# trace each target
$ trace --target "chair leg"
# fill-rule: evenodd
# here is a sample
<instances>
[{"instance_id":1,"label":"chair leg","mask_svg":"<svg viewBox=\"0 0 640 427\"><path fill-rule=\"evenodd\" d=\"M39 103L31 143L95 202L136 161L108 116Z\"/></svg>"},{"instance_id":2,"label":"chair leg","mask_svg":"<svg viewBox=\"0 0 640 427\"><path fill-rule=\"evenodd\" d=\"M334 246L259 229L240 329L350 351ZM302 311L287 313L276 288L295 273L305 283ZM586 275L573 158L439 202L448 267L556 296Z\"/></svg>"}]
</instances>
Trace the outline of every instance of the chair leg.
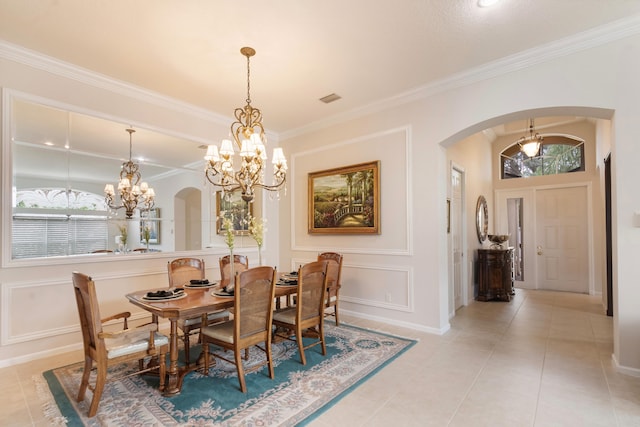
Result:
<instances>
[{"instance_id":1,"label":"chair leg","mask_svg":"<svg viewBox=\"0 0 640 427\"><path fill-rule=\"evenodd\" d=\"M93 397L90 405L88 414L89 418L93 417L97 412L102 393L105 385L106 381L107 368L106 363L98 363L96 375L97 375L96 382L93 394Z\"/></svg>"},{"instance_id":2,"label":"chair leg","mask_svg":"<svg viewBox=\"0 0 640 427\"><path fill-rule=\"evenodd\" d=\"M339 326L339 322L338 307L338 300L336 300L334 307L334 313L336 326Z\"/></svg>"},{"instance_id":3,"label":"chair leg","mask_svg":"<svg viewBox=\"0 0 640 427\"><path fill-rule=\"evenodd\" d=\"M236 365L237 367L237 372L241 390L244 394L247 391L246 386L244 371L242 360L242 355L241 351L237 350L238 351L234 351Z\"/></svg>"},{"instance_id":4,"label":"chair leg","mask_svg":"<svg viewBox=\"0 0 640 427\"><path fill-rule=\"evenodd\" d=\"M166 353L160 353L158 357L159 373L159 390L163 392L165 384L166 376Z\"/></svg>"},{"instance_id":5,"label":"chair leg","mask_svg":"<svg viewBox=\"0 0 640 427\"><path fill-rule=\"evenodd\" d=\"M306 360L304 351L304 347L302 329L298 326L296 326L296 340L298 344L298 348L300 353L301 363L306 366Z\"/></svg>"},{"instance_id":6,"label":"chair leg","mask_svg":"<svg viewBox=\"0 0 640 427\"><path fill-rule=\"evenodd\" d=\"M186 328L183 332L184 353L185 355L185 364L186 368L189 368L190 362L190 331Z\"/></svg>"},{"instance_id":7,"label":"chair leg","mask_svg":"<svg viewBox=\"0 0 640 427\"><path fill-rule=\"evenodd\" d=\"M78 403L79 402L83 401L85 396L86 390L88 386L91 368L92 368L92 360L89 356L85 356L85 361L82 379L81 382L77 398Z\"/></svg>"},{"instance_id":8,"label":"chair leg","mask_svg":"<svg viewBox=\"0 0 640 427\"><path fill-rule=\"evenodd\" d=\"M209 346L205 339L204 338L204 334L201 341L202 345L202 350L204 357L204 365L203 370L204 370L203 374L206 376L210 375L209 374L209 365L210 361Z\"/></svg>"},{"instance_id":9,"label":"chair leg","mask_svg":"<svg viewBox=\"0 0 640 427\"><path fill-rule=\"evenodd\" d=\"M326 348L324 330L324 322L321 321L319 325L319 338L321 342L322 351L322 355L326 357ZM336 320L337 322L337 318L336 316Z\"/></svg>"},{"instance_id":10,"label":"chair leg","mask_svg":"<svg viewBox=\"0 0 640 427\"><path fill-rule=\"evenodd\" d=\"M265 349L267 360L269 371L269 377L274 380L274 367L272 358L271 343L271 339L269 338L266 343Z\"/></svg>"}]
</instances>

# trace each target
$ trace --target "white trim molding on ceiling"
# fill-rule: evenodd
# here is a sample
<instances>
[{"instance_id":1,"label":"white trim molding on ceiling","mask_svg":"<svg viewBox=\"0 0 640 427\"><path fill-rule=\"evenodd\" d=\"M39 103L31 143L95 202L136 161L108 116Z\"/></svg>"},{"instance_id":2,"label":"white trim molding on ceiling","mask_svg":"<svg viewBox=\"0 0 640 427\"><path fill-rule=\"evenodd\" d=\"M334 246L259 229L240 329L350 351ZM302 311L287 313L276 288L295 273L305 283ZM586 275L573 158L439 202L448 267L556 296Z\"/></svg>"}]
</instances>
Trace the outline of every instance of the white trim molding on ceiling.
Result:
<instances>
[{"instance_id":1,"label":"white trim molding on ceiling","mask_svg":"<svg viewBox=\"0 0 640 427\"><path fill-rule=\"evenodd\" d=\"M492 78L548 61L635 35L640 33L640 15L633 15L626 18L574 35L545 44L468 70L411 90L306 125L277 134L269 131L269 135L279 139L286 139L403 104L430 97L435 94ZM175 99L59 60L2 40L0 40L0 58L20 63L86 84L124 95L165 108L186 113L217 124L226 125L230 121L229 117Z\"/></svg>"}]
</instances>

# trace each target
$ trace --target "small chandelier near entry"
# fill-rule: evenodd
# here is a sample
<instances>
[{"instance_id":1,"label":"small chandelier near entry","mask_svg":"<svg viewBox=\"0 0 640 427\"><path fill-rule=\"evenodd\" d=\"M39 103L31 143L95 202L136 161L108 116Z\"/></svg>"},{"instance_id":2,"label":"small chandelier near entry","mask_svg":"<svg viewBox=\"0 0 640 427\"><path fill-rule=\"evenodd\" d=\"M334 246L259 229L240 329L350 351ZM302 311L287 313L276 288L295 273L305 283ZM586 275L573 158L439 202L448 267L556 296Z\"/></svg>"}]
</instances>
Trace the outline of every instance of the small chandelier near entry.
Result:
<instances>
[{"instance_id":1,"label":"small chandelier near entry","mask_svg":"<svg viewBox=\"0 0 640 427\"><path fill-rule=\"evenodd\" d=\"M205 175L211 184L221 187L224 192L231 192L240 189L242 199L248 202L253 200L256 188L261 188L271 191L277 191L285 184L286 178L287 164L282 148L274 148L273 152L272 163L274 167L273 176L274 180L272 185L264 185L264 169L267 158L265 145L266 139L262 122L262 114L260 110L251 106L250 89L250 57L255 55L255 50L250 47L243 47L240 51L247 59L247 98L245 108L236 108L234 114L236 121L232 123L230 129L241 158L241 164L238 170L234 170L233 163L234 150L233 142L227 139L223 140L219 151L216 145L209 145L205 158L206 162Z\"/></svg>"},{"instance_id":2,"label":"small chandelier near entry","mask_svg":"<svg viewBox=\"0 0 640 427\"><path fill-rule=\"evenodd\" d=\"M535 132L534 121L531 117L529 127L529 136L522 136L518 141L521 151L525 153L529 158L534 157L538 154L543 137L539 135L539 133Z\"/></svg>"},{"instance_id":3,"label":"small chandelier near entry","mask_svg":"<svg viewBox=\"0 0 640 427\"><path fill-rule=\"evenodd\" d=\"M115 210L125 208L126 214L126 218L131 219L136 208L142 213L149 211L154 205L155 193L153 189L149 187L147 183L143 181L139 186L138 183L142 177L139 171L139 165L132 161L132 135L136 130L129 128L125 130L130 134L129 142L130 148L128 161L122 164L118 186L118 191L121 203L118 206L115 202L115 195L114 186L110 184L106 185L104 190L105 194L105 201L108 207Z\"/></svg>"}]
</instances>

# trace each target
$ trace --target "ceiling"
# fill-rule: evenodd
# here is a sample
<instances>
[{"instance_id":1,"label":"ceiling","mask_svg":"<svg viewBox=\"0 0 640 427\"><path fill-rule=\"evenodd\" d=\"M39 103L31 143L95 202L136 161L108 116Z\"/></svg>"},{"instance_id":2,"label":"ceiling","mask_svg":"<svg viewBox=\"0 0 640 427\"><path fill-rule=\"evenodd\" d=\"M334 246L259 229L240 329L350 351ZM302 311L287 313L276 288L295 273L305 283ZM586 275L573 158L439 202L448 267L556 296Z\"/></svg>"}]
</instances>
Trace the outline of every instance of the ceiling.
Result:
<instances>
[{"instance_id":1,"label":"ceiling","mask_svg":"<svg viewBox=\"0 0 640 427\"><path fill-rule=\"evenodd\" d=\"M124 1L86 0L0 0L0 40L26 48L230 118L234 108L243 106L246 98L246 59L238 52L242 46L252 46L258 52L251 60L251 104L263 111L265 125L271 132L290 132L438 83L494 61L605 25L640 13L640 0L503 0L492 8L479 8L474 0L327 0L316 3L297 0L247 0L240 2L220 0L146 0ZM318 99L332 93L340 95L341 99L328 105Z\"/></svg>"}]
</instances>

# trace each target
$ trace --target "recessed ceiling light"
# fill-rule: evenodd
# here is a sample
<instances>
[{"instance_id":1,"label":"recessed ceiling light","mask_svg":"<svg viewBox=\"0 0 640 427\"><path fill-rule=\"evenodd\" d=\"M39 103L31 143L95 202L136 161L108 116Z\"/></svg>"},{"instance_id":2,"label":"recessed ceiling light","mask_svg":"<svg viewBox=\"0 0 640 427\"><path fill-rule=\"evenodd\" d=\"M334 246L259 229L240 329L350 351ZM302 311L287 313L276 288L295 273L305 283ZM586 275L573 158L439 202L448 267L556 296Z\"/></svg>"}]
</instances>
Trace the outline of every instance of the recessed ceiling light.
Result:
<instances>
[{"instance_id":1,"label":"recessed ceiling light","mask_svg":"<svg viewBox=\"0 0 640 427\"><path fill-rule=\"evenodd\" d=\"M495 5L500 0L478 0L478 3L477 3L479 7L489 7Z\"/></svg>"}]
</instances>

